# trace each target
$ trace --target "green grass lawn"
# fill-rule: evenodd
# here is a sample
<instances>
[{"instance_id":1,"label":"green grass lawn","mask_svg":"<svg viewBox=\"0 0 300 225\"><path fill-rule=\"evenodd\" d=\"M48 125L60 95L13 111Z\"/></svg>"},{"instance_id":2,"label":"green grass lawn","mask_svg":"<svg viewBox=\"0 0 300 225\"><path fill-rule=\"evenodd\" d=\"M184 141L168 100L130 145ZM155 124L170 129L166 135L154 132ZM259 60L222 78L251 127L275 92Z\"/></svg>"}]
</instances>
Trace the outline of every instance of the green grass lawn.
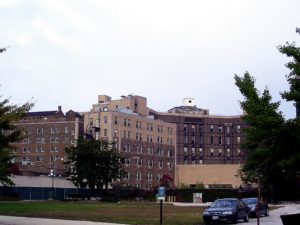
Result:
<instances>
[{"instance_id":1,"label":"green grass lawn","mask_svg":"<svg viewBox=\"0 0 300 225\"><path fill-rule=\"evenodd\" d=\"M65 219L94 221L103 222L108 222L128 224L136 225L140 224L155 225L159 224L160 218L160 205L157 203L140 203L130 202L112 203L77 201L74 202L70 201L63 202L55 201L37 201L35 202L0 202L0 215L22 216L31 217ZM197 225L202 224L202 215L204 208L202 207L192 207L174 206L170 204L163 204L163 225Z\"/></svg>"}]
</instances>

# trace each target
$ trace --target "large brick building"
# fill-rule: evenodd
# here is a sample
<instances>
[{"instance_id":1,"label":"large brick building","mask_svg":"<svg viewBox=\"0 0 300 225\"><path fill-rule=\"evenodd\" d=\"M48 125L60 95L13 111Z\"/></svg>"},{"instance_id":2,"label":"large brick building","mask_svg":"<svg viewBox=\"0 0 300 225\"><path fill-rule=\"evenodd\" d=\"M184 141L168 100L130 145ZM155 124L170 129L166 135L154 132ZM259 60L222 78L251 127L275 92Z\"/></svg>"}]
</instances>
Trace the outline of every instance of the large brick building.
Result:
<instances>
[{"instance_id":1,"label":"large brick building","mask_svg":"<svg viewBox=\"0 0 300 225\"><path fill-rule=\"evenodd\" d=\"M65 167L63 162L66 156L63 148L75 145L77 139L83 132L83 119L81 115L71 110L64 114L59 106L57 110L50 111L32 112L27 113L26 117L14 124L24 131L23 132L24 137L19 143L13 143L16 148L13 153L15 156L14 162L18 167L21 173L25 175L40 175L44 174L47 175L51 173L55 173L55 175L63 175L65 172Z\"/></svg>"},{"instance_id":2,"label":"large brick building","mask_svg":"<svg viewBox=\"0 0 300 225\"><path fill-rule=\"evenodd\" d=\"M201 109L196 107L192 98L185 98L182 106L172 108L166 112L158 112L151 109L150 114L156 119L162 120L176 125L176 175L175 185L178 186L182 184L192 186L201 183L207 187L219 185L236 187L241 184L241 179L237 176L245 157L245 153L241 148L241 144L244 138L243 130L247 125L242 119L242 115L232 116L226 116L210 115L208 109Z\"/></svg>"},{"instance_id":3,"label":"large brick building","mask_svg":"<svg viewBox=\"0 0 300 225\"><path fill-rule=\"evenodd\" d=\"M177 145L176 165L197 164L238 164L243 162L244 154L240 147L241 142L244 137L242 130L247 126L240 116L223 116L209 115L209 111L206 109L202 109L195 107L193 99L184 99L184 105L170 109L168 112L157 112L153 110L151 112L155 119L162 120L171 123L176 124L177 135L176 140L177 140L176 147Z\"/></svg>"},{"instance_id":4,"label":"large brick building","mask_svg":"<svg viewBox=\"0 0 300 225\"><path fill-rule=\"evenodd\" d=\"M163 178L169 177L173 180L169 183L173 186L174 180L176 145L176 125L154 119L153 116L149 116L149 109L147 106L147 99L143 97L134 95L124 96L120 99L116 100L112 100L109 96L103 95L98 95L98 103L93 106L90 112L84 113L84 127L87 134L91 135L96 139L102 139L115 142L120 153L125 157L124 166L126 173L120 184L126 186L131 186L144 189L150 189L159 185Z\"/></svg>"}]
</instances>

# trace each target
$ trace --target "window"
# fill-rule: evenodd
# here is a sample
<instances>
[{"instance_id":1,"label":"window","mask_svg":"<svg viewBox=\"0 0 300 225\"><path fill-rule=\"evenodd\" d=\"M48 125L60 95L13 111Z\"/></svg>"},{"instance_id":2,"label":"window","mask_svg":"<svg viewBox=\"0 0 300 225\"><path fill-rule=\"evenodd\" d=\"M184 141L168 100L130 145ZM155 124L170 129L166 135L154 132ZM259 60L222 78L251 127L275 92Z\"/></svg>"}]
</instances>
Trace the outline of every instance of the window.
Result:
<instances>
[{"instance_id":1,"label":"window","mask_svg":"<svg viewBox=\"0 0 300 225\"><path fill-rule=\"evenodd\" d=\"M214 155L214 149L210 149L210 156L213 157Z\"/></svg>"},{"instance_id":2,"label":"window","mask_svg":"<svg viewBox=\"0 0 300 225\"><path fill-rule=\"evenodd\" d=\"M147 173L147 181L152 181L153 176L152 173Z\"/></svg>"},{"instance_id":3,"label":"window","mask_svg":"<svg viewBox=\"0 0 300 225\"><path fill-rule=\"evenodd\" d=\"M212 124L210 127L210 132L213 133L214 131L214 126Z\"/></svg>"},{"instance_id":4,"label":"window","mask_svg":"<svg viewBox=\"0 0 300 225\"><path fill-rule=\"evenodd\" d=\"M227 124L226 129L227 134L230 133L230 129L231 131L229 124L228 126Z\"/></svg>"},{"instance_id":5,"label":"window","mask_svg":"<svg viewBox=\"0 0 300 225\"><path fill-rule=\"evenodd\" d=\"M210 138L210 144L212 145L214 142L214 137L212 135Z\"/></svg>"},{"instance_id":6,"label":"window","mask_svg":"<svg viewBox=\"0 0 300 225\"><path fill-rule=\"evenodd\" d=\"M147 164L148 168L152 168L153 166L153 160L152 159L148 159L147 162Z\"/></svg>"},{"instance_id":7,"label":"window","mask_svg":"<svg viewBox=\"0 0 300 225\"><path fill-rule=\"evenodd\" d=\"M241 129L240 125L237 125L237 133L240 133L240 129Z\"/></svg>"},{"instance_id":8,"label":"window","mask_svg":"<svg viewBox=\"0 0 300 225\"><path fill-rule=\"evenodd\" d=\"M65 133L69 133L69 128L67 127L65 127Z\"/></svg>"},{"instance_id":9,"label":"window","mask_svg":"<svg viewBox=\"0 0 300 225\"><path fill-rule=\"evenodd\" d=\"M222 133L222 126L220 124L218 127L218 132L221 133Z\"/></svg>"},{"instance_id":10,"label":"window","mask_svg":"<svg viewBox=\"0 0 300 225\"><path fill-rule=\"evenodd\" d=\"M37 128L36 133L39 134L43 134L44 133L43 128Z\"/></svg>"},{"instance_id":11,"label":"window","mask_svg":"<svg viewBox=\"0 0 300 225\"><path fill-rule=\"evenodd\" d=\"M117 137L118 135L118 130L116 129L114 129L114 136Z\"/></svg>"},{"instance_id":12,"label":"window","mask_svg":"<svg viewBox=\"0 0 300 225\"><path fill-rule=\"evenodd\" d=\"M222 137L219 137L218 140L218 144L221 145L222 145Z\"/></svg>"},{"instance_id":13,"label":"window","mask_svg":"<svg viewBox=\"0 0 300 225\"><path fill-rule=\"evenodd\" d=\"M159 159L158 164L159 169L162 169L163 168L163 164L164 164L162 160L160 160Z\"/></svg>"},{"instance_id":14,"label":"window","mask_svg":"<svg viewBox=\"0 0 300 225\"><path fill-rule=\"evenodd\" d=\"M96 122L95 126L99 128L100 126L100 120L98 119L96 119Z\"/></svg>"},{"instance_id":15,"label":"window","mask_svg":"<svg viewBox=\"0 0 300 225\"><path fill-rule=\"evenodd\" d=\"M141 180L141 172L139 170L136 174L136 180Z\"/></svg>"},{"instance_id":16,"label":"window","mask_svg":"<svg viewBox=\"0 0 300 225\"><path fill-rule=\"evenodd\" d=\"M93 118L89 118L89 125L92 126L93 126ZM52 132L52 127L51 130Z\"/></svg>"},{"instance_id":17,"label":"window","mask_svg":"<svg viewBox=\"0 0 300 225\"><path fill-rule=\"evenodd\" d=\"M228 144L226 145L230 145L230 137L227 137L226 143Z\"/></svg>"},{"instance_id":18,"label":"window","mask_svg":"<svg viewBox=\"0 0 300 225\"><path fill-rule=\"evenodd\" d=\"M230 149L228 147L227 152L227 157L230 157L231 153Z\"/></svg>"},{"instance_id":19,"label":"window","mask_svg":"<svg viewBox=\"0 0 300 225\"><path fill-rule=\"evenodd\" d=\"M124 172L123 177L124 180L129 180L130 178L130 173L128 172Z\"/></svg>"},{"instance_id":20,"label":"window","mask_svg":"<svg viewBox=\"0 0 300 225\"><path fill-rule=\"evenodd\" d=\"M184 135L187 136L188 134L188 125L186 124L184 124Z\"/></svg>"},{"instance_id":21,"label":"window","mask_svg":"<svg viewBox=\"0 0 300 225\"><path fill-rule=\"evenodd\" d=\"M115 117L114 122L116 126L118 123L117 117Z\"/></svg>"},{"instance_id":22,"label":"window","mask_svg":"<svg viewBox=\"0 0 300 225\"><path fill-rule=\"evenodd\" d=\"M107 129L102 130L104 131L104 134L103 134L106 138L107 134L107 131L108 133Z\"/></svg>"},{"instance_id":23,"label":"window","mask_svg":"<svg viewBox=\"0 0 300 225\"><path fill-rule=\"evenodd\" d=\"M203 149L201 148L199 148L199 156L202 157L203 155Z\"/></svg>"},{"instance_id":24,"label":"window","mask_svg":"<svg viewBox=\"0 0 300 225\"><path fill-rule=\"evenodd\" d=\"M130 158L125 158L125 164L124 162L125 166L129 166L130 164Z\"/></svg>"},{"instance_id":25,"label":"window","mask_svg":"<svg viewBox=\"0 0 300 225\"><path fill-rule=\"evenodd\" d=\"M223 152L223 150L221 149L219 149L219 157L221 157Z\"/></svg>"},{"instance_id":26,"label":"window","mask_svg":"<svg viewBox=\"0 0 300 225\"><path fill-rule=\"evenodd\" d=\"M28 148L23 148L23 153L30 153L30 149Z\"/></svg>"},{"instance_id":27,"label":"window","mask_svg":"<svg viewBox=\"0 0 300 225\"><path fill-rule=\"evenodd\" d=\"M184 156L187 156L188 154L188 149L186 148L184 148Z\"/></svg>"},{"instance_id":28,"label":"window","mask_svg":"<svg viewBox=\"0 0 300 225\"><path fill-rule=\"evenodd\" d=\"M138 158L140 157L136 158L136 165L138 166L142 166L142 158Z\"/></svg>"},{"instance_id":29,"label":"window","mask_svg":"<svg viewBox=\"0 0 300 225\"><path fill-rule=\"evenodd\" d=\"M131 125L130 119L129 118L127 124L129 128Z\"/></svg>"},{"instance_id":30,"label":"window","mask_svg":"<svg viewBox=\"0 0 300 225\"><path fill-rule=\"evenodd\" d=\"M107 116L104 116L104 123L107 123L108 121L108 120Z\"/></svg>"},{"instance_id":31,"label":"window","mask_svg":"<svg viewBox=\"0 0 300 225\"><path fill-rule=\"evenodd\" d=\"M241 144L240 143L241 138L239 137L237 137L237 144Z\"/></svg>"}]
</instances>

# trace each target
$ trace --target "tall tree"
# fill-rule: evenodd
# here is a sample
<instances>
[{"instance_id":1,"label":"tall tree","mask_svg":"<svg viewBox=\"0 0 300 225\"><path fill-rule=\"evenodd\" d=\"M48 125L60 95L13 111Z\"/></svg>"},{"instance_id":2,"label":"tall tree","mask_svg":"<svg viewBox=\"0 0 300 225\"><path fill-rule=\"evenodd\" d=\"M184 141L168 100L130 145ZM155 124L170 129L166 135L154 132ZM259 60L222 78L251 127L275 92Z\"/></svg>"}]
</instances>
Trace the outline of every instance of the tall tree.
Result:
<instances>
[{"instance_id":1,"label":"tall tree","mask_svg":"<svg viewBox=\"0 0 300 225\"><path fill-rule=\"evenodd\" d=\"M300 117L300 48L296 46L294 42L292 43L286 42L286 45L280 46L278 46L278 50L283 54L287 56L292 58L292 61L288 62L286 66L290 71L290 72L287 76L286 74L287 80L290 86L290 90L289 91L285 91L282 93L282 97L288 101L294 101L296 105L297 113L297 117ZM296 28L296 33L300 34L300 28Z\"/></svg>"},{"instance_id":2,"label":"tall tree","mask_svg":"<svg viewBox=\"0 0 300 225\"><path fill-rule=\"evenodd\" d=\"M122 165L122 158L115 147L114 143L106 141L100 141L92 139L88 139L80 138L77 143L77 146L70 147L65 149L68 156L68 162L65 163L70 166L68 170L67 169L67 174L75 185L79 187L87 187L94 189L102 189L104 185L106 187L111 183L117 179L121 178L123 174Z\"/></svg>"},{"instance_id":3,"label":"tall tree","mask_svg":"<svg viewBox=\"0 0 300 225\"><path fill-rule=\"evenodd\" d=\"M13 105L9 104L9 99L5 99L0 102L0 183L4 185L14 185L10 178L12 165L12 160L14 156L11 154L14 147L10 144L18 141L22 138L22 134L21 130L17 129L12 123L19 120L23 118L29 110L33 107L33 103L26 103L21 106Z\"/></svg>"},{"instance_id":4,"label":"tall tree","mask_svg":"<svg viewBox=\"0 0 300 225\"><path fill-rule=\"evenodd\" d=\"M261 95L255 86L255 79L247 72L241 77L235 74L235 83L244 97L244 101L241 101L240 104L245 113L243 120L250 126L245 130L246 134L246 139L242 144L243 149L245 149L247 157L246 161L241 170L242 179L246 182L256 182L260 181L261 185L267 188L271 188L275 185L274 176L279 169L276 158L278 155L278 149L277 142L280 130L284 123L284 119L280 111L278 113L279 102L271 102L272 98L267 88L265 89Z\"/></svg>"},{"instance_id":5,"label":"tall tree","mask_svg":"<svg viewBox=\"0 0 300 225\"><path fill-rule=\"evenodd\" d=\"M290 73L286 75L287 80L290 86L289 91L284 91L281 95L283 99L294 102L296 107L296 118L288 120L284 125L281 132L281 137L279 143L282 153L279 163L280 164L285 175L285 180L289 185L290 190L293 189L294 191L299 193L300 189L300 47L297 47L294 42L292 43L286 42L286 45L278 46L278 51L293 59L285 65L290 71ZM296 28L296 33L300 34L300 29Z\"/></svg>"}]
</instances>

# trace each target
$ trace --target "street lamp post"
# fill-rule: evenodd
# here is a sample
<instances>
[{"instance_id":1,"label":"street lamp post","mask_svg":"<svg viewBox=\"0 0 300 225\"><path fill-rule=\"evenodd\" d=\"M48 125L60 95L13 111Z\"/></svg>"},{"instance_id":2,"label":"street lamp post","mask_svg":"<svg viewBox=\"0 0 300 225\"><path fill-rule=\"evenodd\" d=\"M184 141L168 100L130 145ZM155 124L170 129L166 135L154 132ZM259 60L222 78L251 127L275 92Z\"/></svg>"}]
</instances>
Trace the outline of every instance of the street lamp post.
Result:
<instances>
[{"instance_id":1,"label":"street lamp post","mask_svg":"<svg viewBox=\"0 0 300 225\"><path fill-rule=\"evenodd\" d=\"M54 157L52 157L52 169L50 171L50 175L52 178L51 183L52 181L51 190L52 188L51 195L51 199L54 200L55 200L55 195L54 180L54 176L56 176L55 173L56 175L55 161L58 160ZM57 158L62 161L65 159L61 158Z\"/></svg>"}]
</instances>

